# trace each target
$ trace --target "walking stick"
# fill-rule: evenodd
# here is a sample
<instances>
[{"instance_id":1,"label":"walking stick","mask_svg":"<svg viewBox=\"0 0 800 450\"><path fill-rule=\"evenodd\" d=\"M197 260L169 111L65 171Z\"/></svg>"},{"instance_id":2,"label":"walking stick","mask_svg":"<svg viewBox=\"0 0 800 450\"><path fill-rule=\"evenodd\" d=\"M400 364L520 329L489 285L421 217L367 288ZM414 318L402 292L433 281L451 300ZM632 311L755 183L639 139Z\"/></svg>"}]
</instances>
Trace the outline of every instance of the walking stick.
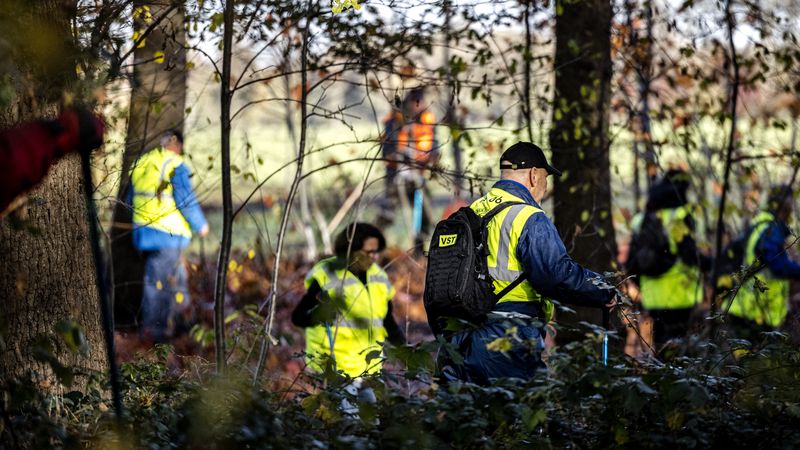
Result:
<instances>
[{"instance_id":1,"label":"walking stick","mask_svg":"<svg viewBox=\"0 0 800 450\"><path fill-rule=\"evenodd\" d=\"M606 307L602 309L603 319L602 317L604 332L603 330L602 353L602 362L604 366L607 366L608 350L608 329L610 325L610 316L609 311Z\"/></svg>"},{"instance_id":2,"label":"walking stick","mask_svg":"<svg viewBox=\"0 0 800 450\"><path fill-rule=\"evenodd\" d=\"M81 152L82 175L83 173L85 197L89 230L96 275L96 287L99 292L101 318L104 334L109 370L110 383L112 392L112 400L115 412L117 429L121 431L123 414L118 369L115 357L115 351L113 331L113 319L111 315L105 276L103 268L105 266L99 242L99 232L97 224L97 215L93 197L93 186L90 162L91 156L89 152Z\"/></svg>"},{"instance_id":3,"label":"walking stick","mask_svg":"<svg viewBox=\"0 0 800 450\"><path fill-rule=\"evenodd\" d=\"M423 192L421 187L418 187L415 189L414 196L413 223L415 240L419 236L422 230L423 201Z\"/></svg>"},{"instance_id":4,"label":"walking stick","mask_svg":"<svg viewBox=\"0 0 800 450\"><path fill-rule=\"evenodd\" d=\"M202 288L205 294L211 290L207 274L206 265L205 239L202 237L199 239L200 243L200 272L202 284ZM205 301L205 299L202 300Z\"/></svg>"}]
</instances>

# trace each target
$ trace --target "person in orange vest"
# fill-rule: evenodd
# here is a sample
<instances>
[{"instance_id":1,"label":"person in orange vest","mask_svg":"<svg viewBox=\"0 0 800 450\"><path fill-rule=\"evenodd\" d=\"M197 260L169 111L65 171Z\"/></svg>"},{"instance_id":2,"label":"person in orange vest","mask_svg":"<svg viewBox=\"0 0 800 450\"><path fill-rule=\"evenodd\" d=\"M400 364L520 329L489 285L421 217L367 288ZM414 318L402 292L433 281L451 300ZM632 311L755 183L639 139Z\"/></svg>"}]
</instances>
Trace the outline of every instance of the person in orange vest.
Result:
<instances>
[{"instance_id":1,"label":"person in orange vest","mask_svg":"<svg viewBox=\"0 0 800 450\"><path fill-rule=\"evenodd\" d=\"M424 172L427 167L438 162L439 151L434 132L436 118L425 103L424 88L419 87L410 91L398 109L393 110L386 119L382 145L382 154L386 164L386 195L381 204L381 212L379 220L382 224L392 223L397 204L407 202L410 207L417 206L416 221L415 240L417 245L421 245L422 238L431 223L429 211L425 210L420 206L422 198L430 198L426 191Z\"/></svg>"}]
</instances>

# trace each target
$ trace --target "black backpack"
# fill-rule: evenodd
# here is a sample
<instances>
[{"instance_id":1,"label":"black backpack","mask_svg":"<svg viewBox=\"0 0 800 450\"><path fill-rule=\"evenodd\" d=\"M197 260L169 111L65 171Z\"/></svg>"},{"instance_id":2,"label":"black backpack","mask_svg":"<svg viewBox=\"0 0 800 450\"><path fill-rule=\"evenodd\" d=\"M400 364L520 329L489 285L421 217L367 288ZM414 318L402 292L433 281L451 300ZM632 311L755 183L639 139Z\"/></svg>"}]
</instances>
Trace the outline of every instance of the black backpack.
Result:
<instances>
[{"instance_id":1,"label":"black backpack","mask_svg":"<svg viewBox=\"0 0 800 450\"><path fill-rule=\"evenodd\" d=\"M462 207L446 219L438 223L433 234L430 248L423 299L429 323L435 335L439 335L446 331L448 319L459 319L478 325L484 322L488 313L501 298L524 280L524 275L519 276L514 282L497 294L494 293L493 280L488 271L487 225L492 218L506 208L516 204L525 204L518 202L506 202L498 205L481 218L470 207Z\"/></svg>"},{"instance_id":2,"label":"black backpack","mask_svg":"<svg viewBox=\"0 0 800 450\"><path fill-rule=\"evenodd\" d=\"M633 234L629 250L628 271L631 274L651 276L660 276L669 270L677 261L678 256L671 253L669 238L660 219L655 212L646 212L638 232Z\"/></svg>"}]
</instances>

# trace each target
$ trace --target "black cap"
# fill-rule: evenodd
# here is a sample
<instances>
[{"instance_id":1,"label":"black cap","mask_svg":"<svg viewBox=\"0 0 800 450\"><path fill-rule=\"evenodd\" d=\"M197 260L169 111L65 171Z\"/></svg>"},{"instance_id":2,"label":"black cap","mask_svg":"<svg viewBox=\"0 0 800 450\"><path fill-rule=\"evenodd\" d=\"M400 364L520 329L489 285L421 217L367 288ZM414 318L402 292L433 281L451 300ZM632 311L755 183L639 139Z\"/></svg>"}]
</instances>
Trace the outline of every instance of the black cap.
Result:
<instances>
[{"instance_id":1,"label":"black cap","mask_svg":"<svg viewBox=\"0 0 800 450\"><path fill-rule=\"evenodd\" d=\"M529 142L518 142L505 150L500 159L500 169L513 169L511 170L530 168L539 168L546 169L548 173L557 176L561 176L561 171L549 165L542 149L536 145Z\"/></svg>"},{"instance_id":2,"label":"black cap","mask_svg":"<svg viewBox=\"0 0 800 450\"><path fill-rule=\"evenodd\" d=\"M767 207L770 212L776 213L789 201L793 200L793 194L791 185L787 184L783 184L779 185L775 185L770 188L767 203Z\"/></svg>"}]
</instances>

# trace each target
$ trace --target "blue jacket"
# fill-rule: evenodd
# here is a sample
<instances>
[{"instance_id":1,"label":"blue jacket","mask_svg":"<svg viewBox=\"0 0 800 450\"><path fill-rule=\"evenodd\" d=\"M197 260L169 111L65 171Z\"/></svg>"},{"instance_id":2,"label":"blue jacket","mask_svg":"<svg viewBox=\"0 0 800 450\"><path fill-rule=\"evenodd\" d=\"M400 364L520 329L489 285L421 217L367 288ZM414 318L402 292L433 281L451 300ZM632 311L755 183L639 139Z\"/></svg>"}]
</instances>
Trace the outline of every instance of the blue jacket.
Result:
<instances>
[{"instance_id":1,"label":"blue jacket","mask_svg":"<svg viewBox=\"0 0 800 450\"><path fill-rule=\"evenodd\" d=\"M197 233L207 222L191 186L189 171L185 164L181 164L176 168L171 180L175 202L179 210L189 224L192 230ZM140 251L152 251L170 248L182 249L189 245L190 240L186 237L173 235L145 226L135 226L133 232L133 244ZM128 187L127 200L128 205L133 205L133 187Z\"/></svg>"},{"instance_id":2,"label":"blue jacket","mask_svg":"<svg viewBox=\"0 0 800 450\"><path fill-rule=\"evenodd\" d=\"M758 256L765 261L773 276L782 279L800 279L800 264L790 259L785 248L785 242L789 234L789 230L785 223L771 222L763 233L756 245L756 251Z\"/></svg>"},{"instance_id":3,"label":"blue jacket","mask_svg":"<svg viewBox=\"0 0 800 450\"><path fill-rule=\"evenodd\" d=\"M509 377L529 379L546 367L541 358L541 353L544 349L544 331L534 323L515 322L508 320L490 320L477 328L456 333L449 338L451 344L455 345L463 357L463 362L457 364L446 355L442 357L440 377L445 381L466 381L486 385L498 378ZM516 249L516 254L530 283L542 295L556 301L588 306L602 306L614 295L610 290L599 288L590 280L600 275L582 267L571 259L552 221L543 212L531 215L525 224ZM541 209L524 186L512 180L501 180L494 185L531 205ZM495 311L514 312L537 316L537 302L503 302L495 306ZM509 334L511 327L515 328L515 333L522 341L513 340L511 349L502 352L488 349L487 344Z\"/></svg>"},{"instance_id":4,"label":"blue jacket","mask_svg":"<svg viewBox=\"0 0 800 450\"><path fill-rule=\"evenodd\" d=\"M613 295L612 291L600 288L590 280L600 278L600 275L581 266L570 257L558 232L551 220L544 214L537 213L530 216L525 225L516 250L517 255L532 286L542 295L558 302L569 303L580 306L590 306L599 307L607 303ZM527 203L541 209L525 186L512 180L501 180L493 186L522 199Z\"/></svg>"}]
</instances>

